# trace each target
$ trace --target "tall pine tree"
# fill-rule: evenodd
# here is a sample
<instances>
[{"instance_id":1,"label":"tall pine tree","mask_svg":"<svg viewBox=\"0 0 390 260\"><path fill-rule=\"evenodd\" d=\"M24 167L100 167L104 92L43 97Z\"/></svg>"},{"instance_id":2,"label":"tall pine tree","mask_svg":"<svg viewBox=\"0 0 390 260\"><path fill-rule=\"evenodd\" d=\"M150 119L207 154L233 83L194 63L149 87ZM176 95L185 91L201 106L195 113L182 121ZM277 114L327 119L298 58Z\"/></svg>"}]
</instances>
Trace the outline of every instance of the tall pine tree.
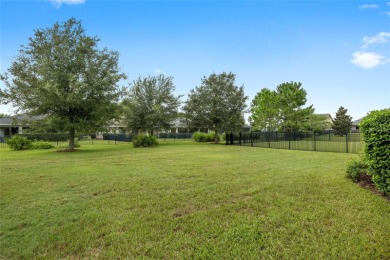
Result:
<instances>
[{"instance_id":1,"label":"tall pine tree","mask_svg":"<svg viewBox=\"0 0 390 260\"><path fill-rule=\"evenodd\" d=\"M336 133L337 134L343 136L343 135L348 133L350 130L352 126L352 117L347 114L347 111L349 111L342 106L341 106L336 113L336 116L333 123L333 129Z\"/></svg>"}]
</instances>

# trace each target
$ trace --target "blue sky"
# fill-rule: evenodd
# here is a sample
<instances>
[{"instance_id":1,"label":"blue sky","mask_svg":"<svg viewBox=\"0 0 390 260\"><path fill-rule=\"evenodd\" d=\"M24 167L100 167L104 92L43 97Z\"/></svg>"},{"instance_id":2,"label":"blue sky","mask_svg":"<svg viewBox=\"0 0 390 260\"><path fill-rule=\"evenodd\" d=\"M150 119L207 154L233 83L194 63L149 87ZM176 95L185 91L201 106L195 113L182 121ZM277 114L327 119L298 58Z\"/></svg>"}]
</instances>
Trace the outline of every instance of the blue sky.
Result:
<instances>
[{"instance_id":1,"label":"blue sky","mask_svg":"<svg viewBox=\"0 0 390 260\"><path fill-rule=\"evenodd\" d=\"M139 76L155 75L162 73L174 77L177 94L187 95L191 89L200 84L201 78L215 72L231 71L237 75L237 84L243 85L250 101L263 88L275 89L280 83L292 81L301 82L308 95L307 105L313 104L317 113L330 113L333 117L340 106L344 106L353 119L358 119L372 110L390 107L390 1L264 1L260 0L244 1L140 1L122 0L118 1L88 0L32 0L28 1L14 0L1 0L0 5L1 36L0 43L0 73L5 73L21 46L28 43L28 37L32 37L34 29L51 27L56 21L64 21L72 17L82 21L88 35L101 37L100 46L119 51L121 55L120 63L130 82ZM10 113L10 107L1 105L0 112Z\"/></svg>"}]
</instances>

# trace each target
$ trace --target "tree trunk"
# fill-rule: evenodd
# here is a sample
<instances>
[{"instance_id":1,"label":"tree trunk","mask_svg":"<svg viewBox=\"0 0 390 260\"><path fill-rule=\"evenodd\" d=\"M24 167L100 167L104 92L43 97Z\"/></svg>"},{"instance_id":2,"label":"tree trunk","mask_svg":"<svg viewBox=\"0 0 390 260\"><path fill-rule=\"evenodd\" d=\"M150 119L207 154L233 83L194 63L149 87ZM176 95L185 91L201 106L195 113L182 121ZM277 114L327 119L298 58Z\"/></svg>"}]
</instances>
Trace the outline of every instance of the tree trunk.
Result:
<instances>
[{"instance_id":1,"label":"tree trunk","mask_svg":"<svg viewBox=\"0 0 390 260\"><path fill-rule=\"evenodd\" d=\"M75 128L70 128L69 135L69 149L70 151L74 151L75 141Z\"/></svg>"},{"instance_id":2,"label":"tree trunk","mask_svg":"<svg viewBox=\"0 0 390 260\"><path fill-rule=\"evenodd\" d=\"M220 143L219 142L218 130L215 130L215 134L214 143L216 144Z\"/></svg>"}]
</instances>

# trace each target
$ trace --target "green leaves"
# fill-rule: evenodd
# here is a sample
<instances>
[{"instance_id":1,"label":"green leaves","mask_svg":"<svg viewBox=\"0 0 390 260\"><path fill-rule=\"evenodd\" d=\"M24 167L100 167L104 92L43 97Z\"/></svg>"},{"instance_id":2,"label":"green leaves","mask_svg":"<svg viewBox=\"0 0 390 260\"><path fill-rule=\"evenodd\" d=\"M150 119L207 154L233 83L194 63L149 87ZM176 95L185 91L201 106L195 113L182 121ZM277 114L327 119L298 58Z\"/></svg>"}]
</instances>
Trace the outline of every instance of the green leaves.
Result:
<instances>
[{"instance_id":1,"label":"green leaves","mask_svg":"<svg viewBox=\"0 0 390 260\"><path fill-rule=\"evenodd\" d=\"M118 63L119 57L118 52L98 48L99 37L88 37L80 22L73 18L63 23L56 23L50 28L35 30L34 37L29 38L28 46L23 46L8 71L11 77L3 74L1 78L5 83L7 89L2 92L1 102L12 103L21 110L37 115L44 115L48 122L61 122L61 128L70 131L74 129L78 131L97 130L102 128L110 120L116 116L116 104L122 92L118 85L119 81L126 76L120 72ZM59 125L53 123L53 127L59 129Z\"/></svg>"},{"instance_id":2,"label":"green leaves","mask_svg":"<svg viewBox=\"0 0 390 260\"><path fill-rule=\"evenodd\" d=\"M276 92L271 90L264 88L259 92L257 93L251 104L251 111L252 115L250 116L250 120L254 128L260 130L266 129L269 131L273 131L277 129L279 121L279 98Z\"/></svg>"},{"instance_id":3,"label":"green leaves","mask_svg":"<svg viewBox=\"0 0 390 260\"><path fill-rule=\"evenodd\" d=\"M382 109L384 110L372 111L361 121L360 127L363 135L363 139L366 144L365 149L365 157L369 166L372 170L372 179L378 189L390 196L390 109Z\"/></svg>"},{"instance_id":4,"label":"green leaves","mask_svg":"<svg viewBox=\"0 0 390 260\"><path fill-rule=\"evenodd\" d=\"M207 128L215 130L216 134L215 140L217 141L218 135L218 131L223 130L237 130L242 128L244 124L244 119L243 115L246 107L245 103L248 97L244 95L244 90L243 86L239 87L235 85L235 74L223 72L224 73L218 74L214 73L201 79L201 85L192 89L183 108L186 116L190 123L191 127L198 128Z\"/></svg>"},{"instance_id":5,"label":"green leaves","mask_svg":"<svg viewBox=\"0 0 390 260\"><path fill-rule=\"evenodd\" d=\"M344 135L349 132L352 126L352 117L346 114L348 110L341 106L336 113L336 116L333 123L333 128L337 134L342 135L340 136Z\"/></svg>"},{"instance_id":6,"label":"green leaves","mask_svg":"<svg viewBox=\"0 0 390 260\"><path fill-rule=\"evenodd\" d=\"M305 125L310 117L314 112L314 108L310 106L306 108L301 108L306 102L306 91L301 87L301 83L293 82L279 84L276 90L272 91L266 88L257 93L251 104L251 109L252 114L250 120L255 128L262 130L274 131L278 129L281 129L285 131L297 131L305 128Z\"/></svg>"},{"instance_id":7,"label":"green leaves","mask_svg":"<svg viewBox=\"0 0 390 260\"><path fill-rule=\"evenodd\" d=\"M148 131L152 134L155 129L169 129L171 124L177 117L178 109L180 105L180 100L181 96L172 95L175 89L173 82L173 77L165 77L163 74L155 77L150 76L143 78L140 77L134 81L128 93L126 98L122 103L122 107L124 116L124 120L131 129L144 131Z\"/></svg>"}]
</instances>

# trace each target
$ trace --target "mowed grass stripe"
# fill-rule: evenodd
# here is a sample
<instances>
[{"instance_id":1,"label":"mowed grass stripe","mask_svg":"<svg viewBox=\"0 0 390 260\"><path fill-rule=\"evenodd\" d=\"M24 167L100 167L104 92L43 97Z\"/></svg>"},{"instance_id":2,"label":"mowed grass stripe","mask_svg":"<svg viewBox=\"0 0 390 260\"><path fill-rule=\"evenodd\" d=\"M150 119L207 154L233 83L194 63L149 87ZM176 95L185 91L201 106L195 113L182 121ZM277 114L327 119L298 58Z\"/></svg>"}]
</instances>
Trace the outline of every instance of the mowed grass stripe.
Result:
<instances>
[{"instance_id":1,"label":"mowed grass stripe","mask_svg":"<svg viewBox=\"0 0 390 260\"><path fill-rule=\"evenodd\" d=\"M390 205L386 200L354 184L344 177L347 160L356 155L343 154L279 150L182 142L161 142L161 147L148 149L135 149L129 144L109 144L98 142L94 144L82 143L81 150L75 153L58 153L54 150L14 152L4 148L0 149L1 154L0 211L1 222L0 235L0 257L7 258L106 258L114 257L141 258L206 258L210 259L231 258L257 259L262 258L357 258L384 259L390 257Z\"/></svg>"}]
</instances>

